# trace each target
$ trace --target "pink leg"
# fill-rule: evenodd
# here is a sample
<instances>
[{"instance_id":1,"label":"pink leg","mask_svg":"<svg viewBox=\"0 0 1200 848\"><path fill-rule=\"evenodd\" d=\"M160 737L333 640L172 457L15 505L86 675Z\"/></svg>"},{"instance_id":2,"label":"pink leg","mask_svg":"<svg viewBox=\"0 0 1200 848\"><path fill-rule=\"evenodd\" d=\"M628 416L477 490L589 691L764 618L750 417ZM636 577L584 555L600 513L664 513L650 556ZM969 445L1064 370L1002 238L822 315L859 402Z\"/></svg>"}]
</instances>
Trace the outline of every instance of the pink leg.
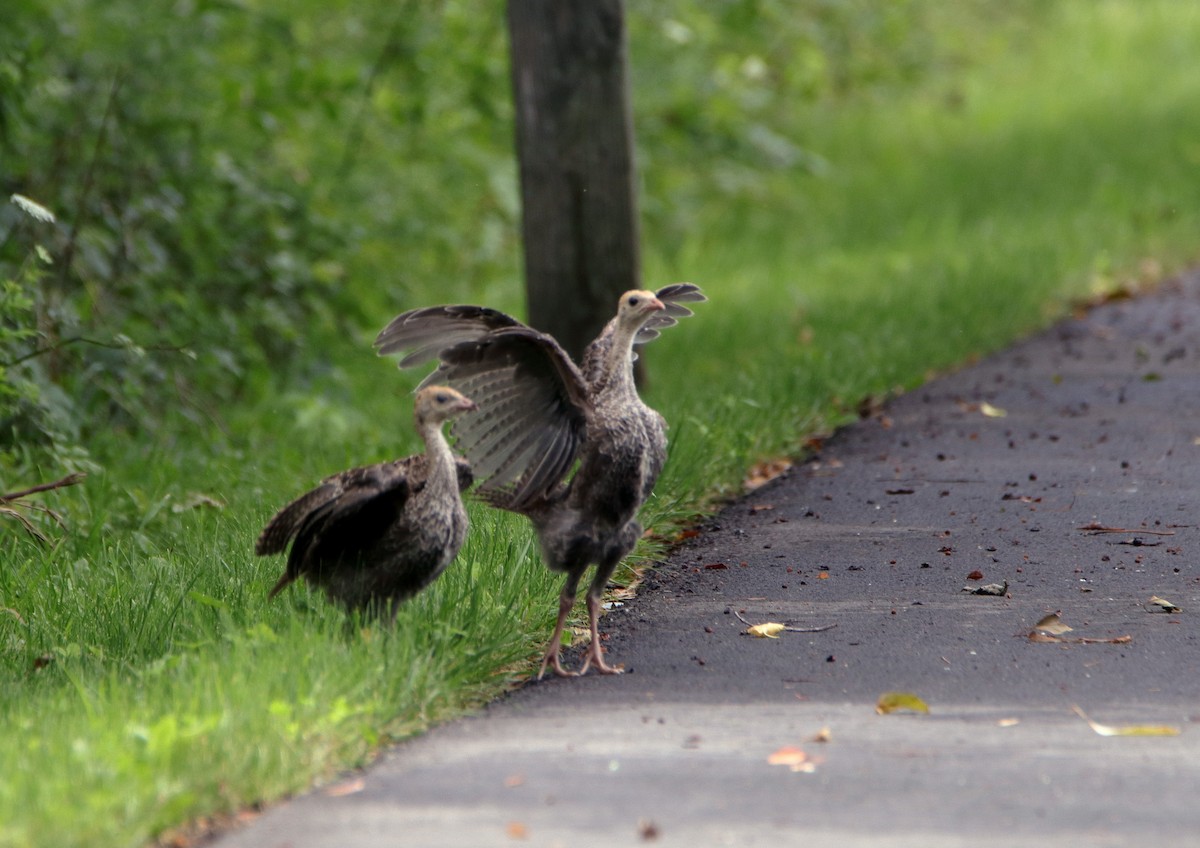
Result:
<instances>
[{"instance_id":1,"label":"pink leg","mask_svg":"<svg viewBox=\"0 0 1200 848\"><path fill-rule=\"evenodd\" d=\"M589 591L587 598L591 636L591 640L585 660L578 673L580 675L584 674L594 664L600 674L623 674L623 669L609 665L604 661L601 648L598 621L602 600L600 594Z\"/></svg>"},{"instance_id":2,"label":"pink leg","mask_svg":"<svg viewBox=\"0 0 1200 848\"><path fill-rule=\"evenodd\" d=\"M567 617L574 605L578 581L578 577L573 577L569 575L560 596L560 605L556 625L543 658L537 678L542 679L549 664L557 676L563 677L578 676L579 672L573 672L566 669L562 666L559 655L560 651L561 638Z\"/></svg>"}]
</instances>

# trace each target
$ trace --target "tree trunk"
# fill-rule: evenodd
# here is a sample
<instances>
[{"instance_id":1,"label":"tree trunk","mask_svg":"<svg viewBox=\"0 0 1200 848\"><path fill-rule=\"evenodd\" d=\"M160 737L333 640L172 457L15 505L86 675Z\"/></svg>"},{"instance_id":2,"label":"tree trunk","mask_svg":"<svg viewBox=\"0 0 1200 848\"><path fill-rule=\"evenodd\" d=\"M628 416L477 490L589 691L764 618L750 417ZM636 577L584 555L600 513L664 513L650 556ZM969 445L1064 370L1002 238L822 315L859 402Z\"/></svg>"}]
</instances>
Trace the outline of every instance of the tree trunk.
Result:
<instances>
[{"instance_id":1,"label":"tree trunk","mask_svg":"<svg viewBox=\"0 0 1200 848\"><path fill-rule=\"evenodd\" d=\"M623 0L509 0L508 11L516 118L516 138L521 178L526 284L529 324L554 336L576 358L614 312L620 293L640 286L631 121L627 81L627 56Z\"/></svg>"}]
</instances>

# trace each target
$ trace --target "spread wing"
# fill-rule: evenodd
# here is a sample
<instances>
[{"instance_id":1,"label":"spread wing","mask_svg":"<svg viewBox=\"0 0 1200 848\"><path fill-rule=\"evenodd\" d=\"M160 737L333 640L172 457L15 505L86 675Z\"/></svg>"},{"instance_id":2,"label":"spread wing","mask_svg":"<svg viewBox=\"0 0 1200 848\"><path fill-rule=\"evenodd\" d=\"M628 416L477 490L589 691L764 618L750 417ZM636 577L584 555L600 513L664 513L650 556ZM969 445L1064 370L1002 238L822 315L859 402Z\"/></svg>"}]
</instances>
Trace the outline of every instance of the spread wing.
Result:
<instances>
[{"instance_id":1,"label":"spread wing","mask_svg":"<svg viewBox=\"0 0 1200 848\"><path fill-rule=\"evenodd\" d=\"M379 333L374 343L380 355L408 351L398 362L399 367L406 368L437 358L442 351L459 343L478 339L492 331L505 328L526 326L506 314L490 308L468 305L447 305L416 309L398 315Z\"/></svg>"},{"instance_id":2,"label":"spread wing","mask_svg":"<svg viewBox=\"0 0 1200 848\"><path fill-rule=\"evenodd\" d=\"M402 510L412 492L423 480L424 456L415 456L391 462L350 469L325 478L320 485L296 499L278 512L259 536L255 548L256 555L282 553L290 541L292 545L285 573L270 593L272 597L304 572L313 554L342 545L349 548L362 542L363 535L377 535Z\"/></svg>"},{"instance_id":3,"label":"spread wing","mask_svg":"<svg viewBox=\"0 0 1200 848\"><path fill-rule=\"evenodd\" d=\"M455 448L466 456L485 496L517 510L561 481L572 468L586 428L588 395L581 373L554 338L522 325L499 328L477 339L465 341L441 351L439 368L426 380L451 385L475 401L478 410L465 413L453 423L451 431L456 440Z\"/></svg>"}]
</instances>

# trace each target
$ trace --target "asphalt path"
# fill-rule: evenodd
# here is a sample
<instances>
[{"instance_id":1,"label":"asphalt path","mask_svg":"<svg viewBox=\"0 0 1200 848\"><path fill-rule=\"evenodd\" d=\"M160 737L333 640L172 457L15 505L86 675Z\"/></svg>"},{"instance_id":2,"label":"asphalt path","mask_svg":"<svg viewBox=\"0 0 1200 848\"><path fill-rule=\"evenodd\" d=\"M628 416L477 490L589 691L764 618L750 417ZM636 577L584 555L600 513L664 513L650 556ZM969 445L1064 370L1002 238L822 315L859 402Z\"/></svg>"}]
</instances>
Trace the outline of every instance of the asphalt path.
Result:
<instances>
[{"instance_id":1,"label":"asphalt path","mask_svg":"<svg viewBox=\"0 0 1200 848\"><path fill-rule=\"evenodd\" d=\"M947 846L1200 844L1200 516L1200 281L1194 277L1131 300L1114 300L969 367L894 399L827 439L812 458L719 513L651 575L637 598L603 618L608 656L627 673L533 683L479 712L393 748L370 768L276 807L215 843L226 848L425 846ZM915 693L930 713L877 713L884 692ZM1179 729L1178 736L1102 736L1076 710L1105 726ZM1071 628L1053 641L1028 636L1050 612ZM746 634L747 625L772 622L793 626L769 639ZM989 583L1005 587L999 597L970 592ZM1182 610L1170 612L1150 598L1162 598Z\"/></svg>"}]
</instances>

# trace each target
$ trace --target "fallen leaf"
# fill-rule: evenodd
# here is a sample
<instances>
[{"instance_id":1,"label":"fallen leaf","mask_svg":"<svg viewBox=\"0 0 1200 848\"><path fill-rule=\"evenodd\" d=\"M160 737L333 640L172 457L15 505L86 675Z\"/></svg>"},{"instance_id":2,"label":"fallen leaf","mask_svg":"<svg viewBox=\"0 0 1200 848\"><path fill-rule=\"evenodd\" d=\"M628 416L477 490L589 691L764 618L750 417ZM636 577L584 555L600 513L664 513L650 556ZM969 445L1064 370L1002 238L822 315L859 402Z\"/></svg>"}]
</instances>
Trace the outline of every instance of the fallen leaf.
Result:
<instances>
[{"instance_id":1,"label":"fallen leaf","mask_svg":"<svg viewBox=\"0 0 1200 848\"><path fill-rule=\"evenodd\" d=\"M880 696L876 705L876 713L882 715L902 711L914 712L928 714L929 709L926 703L918 696L912 693L902 692L887 692Z\"/></svg>"},{"instance_id":2,"label":"fallen leaf","mask_svg":"<svg viewBox=\"0 0 1200 848\"><path fill-rule=\"evenodd\" d=\"M832 739L831 729L827 726L821 728L811 739L812 742L821 743L829 743Z\"/></svg>"},{"instance_id":3,"label":"fallen leaf","mask_svg":"<svg viewBox=\"0 0 1200 848\"><path fill-rule=\"evenodd\" d=\"M980 411L984 416L996 418L1006 417L1008 413L1004 409L992 405L986 402L982 402L980 405Z\"/></svg>"},{"instance_id":4,"label":"fallen leaf","mask_svg":"<svg viewBox=\"0 0 1200 848\"><path fill-rule=\"evenodd\" d=\"M1028 641L1046 643L1060 643L1063 641L1058 637L1036 631L1031 631L1027 636Z\"/></svg>"},{"instance_id":5,"label":"fallen leaf","mask_svg":"<svg viewBox=\"0 0 1200 848\"><path fill-rule=\"evenodd\" d=\"M1056 612L1045 616L1034 625L1035 630L1054 635L1060 635L1064 633L1069 632L1073 629L1062 621L1060 617Z\"/></svg>"},{"instance_id":6,"label":"fallen leaf","mask_svg":"<svg viewBox=\"0 0 1200 848\"><path fill-rule=\"evenodd\" d=\"M1157 596L1152 596L1148 603L1153 607L1167 613L1177 613L1182 612L1182 609L1173 603Z\"/></svg>"},{"instance_id":7,"label":"fallen leaf","mask_svg":"<svg viewBox=\"0 0 1200 848\"><path fill-rule=\"evenodd\" d=\"M774 510L775 506L772 504L757 504L751 506L749 510L750 514L755 514L759 512Z\"/></svg>"},{"instance_id":8,"label":"fallen leaf","mask_svg":"<svg viewBox=\"0 0 1200 848\"><path fill-rule=\"evenodd\" d=\"M644 841L652 841L657 839L660 835L660 830L656 823L647 819L639 819L637 826L639 837Z\"/></svg>"},{"instance_id":9,"label":"fallen leaf","mask_svg":"<svg viewBox=\"0 0 1200 848\"><path fill-rule=\"evenodd\" d=\"M1002 727L1011 727L1020 723L1020 718L1004 718L997 721L997 726Z\"/></svg>"},{"instance_id":10,"label":"fallen leaf","mask_svg":"<svg viewBox=\"0 0 1200 848\"><path fill-rule=\"evenodd\" d=\"M786 459L767 460L757 463L751 468L743 482L743 487L747 490L752 490L760 487L771 480L781 475L791 468L792 463Z\"/></svg>"},{"instance_id":11,"label":"fallen leaf","mask_svg":"<svg viewBox=\"0 0 1200 848\"><path fill-rule=\"evenodd\" d=\"M332 797L342 797L362 791L365 787L365 782L363 778L358 777L329 787L325 791L326 795Z\"/></svg>"},{"instance_id":12,"label":"fallen leaf","mask_svg":"<svg viewBox=\"0 0 1200 848\"><path fill-rule=\"evenodd\" d=\"M511 821L506 826L505 830L508 837L514 840L523 840L528 839L529 835L527 826L521 822L515 821Z\"/></svg>"},{"instance_id":13,"label":"fallen leaf","mask_svg":"<svg viewBox=\"0 0 1200 848\"><path fill-rule=\"evenodd\" d=\"M1158 531L1143 529L1132 530L1127 528L1115 527L1100 524L1096 522L1078 527L1077 530L1088 532L1092 534L1115 533L1141 533L1151 535L1168 536L1175 535L1174 530L1162 531Z\"/></svg>"},{"instance_id":14,"label":"fallen leaf","mask_svg":"<svg viewBox=\"0 0 1200 848\"><path fill-rule=\"evenodd\" d=\"M1057 636L1046 633L1031 631L1026 638L1032 642L1067 644L1124 644L1132 641L1132 636L1127 634L1118 637L1106 638L1074 637Z\"/></svg>"},{"instance_id":15,"label":"fallen leaf","mask_svg":"<svg viewBox=\"0 0 1200 848\"><path fill-rule=\"evenodd\" d=\"M783 746L769 756L767 761L769 765L787 765L792 772L814 773L817 762L809 758L806 752L799 748L792 746Z\"/></svg>"},{"instance_id":16,"label":"fallen leaf","mask_svg":"<svg viewBox=\"0 0 1200 848\"><path fill-rule=\"evenodd\" d=\"M967 579L972 580L981 580L984 576L982 572L978 570L974 570L967 575Z\"/></svg>"},{"instance_id":17,"label":"fallen leaf","mask_svg":"<svg viewBox=\"0 0 1200 848\"><path fill-rule=\"evenodd\" d=\"M973 595L1005 596L1009 587L1006 581L1002 583L987 584L975 587L969 586L964 586L961 590Z\"/></svg>"},{"instance_id":18,"label":"fallen leaf","mask_svg":"<svg viewBox=\"0 0 1200 848\"><path fill-rule=\"evenodd\" d=\"M825 571L820 571L817 576L818 579L829 579L829 572Z\"/></svg>"},{"instance_id":19,"label":"fallen leaf","mask_svg":"<svg viewBox=\"0 0 1200 848\"><path fill-rule=\"evenodd\" d=\"M1076 705L1072 705L1073 711L1081 718L1099 735L1108 737L1115 736L1175 736L1180 734L1180 729L1174 726L1166 725L1106 725L1093 721Z\"/></svg>"},{"instance_id":20,"label":"fallen leaf","mask_svg":"<svg viewBox=\"0 0 1200 848\"><path fill-rule=\"evenodd\" d=\"M778 638L778 633L786 629L784 624L772 622L768 622L762 624L752 625L745 632L759 638Z\"/></svg>"},{"instance_id":21,"label":"fallen leaf","mask_svg":"<svg viewBox=\"0 0 1200 848\"><path fill-rule=\"evenodd\" d=\"M717 562L713 563L707 564L703 567L707 570L723 570L729 567L724 563Z\"/></svg>"},{"instance_id":22,"label":"fallen leaf","mask_svg":"<svg viewBox=\"0 0 1200 848\"><path fill-rule=\"evenodd\" d=\"M775 634L781 631L808 633L823 632L835 628L837 623L822 626L810 627L798 627L770 622L758 625L753 625L744 617L740 611L735 611L734 614L737 619L748 626L746 633L760 637L778 638Z\"/></svg>"}]
</instances>

